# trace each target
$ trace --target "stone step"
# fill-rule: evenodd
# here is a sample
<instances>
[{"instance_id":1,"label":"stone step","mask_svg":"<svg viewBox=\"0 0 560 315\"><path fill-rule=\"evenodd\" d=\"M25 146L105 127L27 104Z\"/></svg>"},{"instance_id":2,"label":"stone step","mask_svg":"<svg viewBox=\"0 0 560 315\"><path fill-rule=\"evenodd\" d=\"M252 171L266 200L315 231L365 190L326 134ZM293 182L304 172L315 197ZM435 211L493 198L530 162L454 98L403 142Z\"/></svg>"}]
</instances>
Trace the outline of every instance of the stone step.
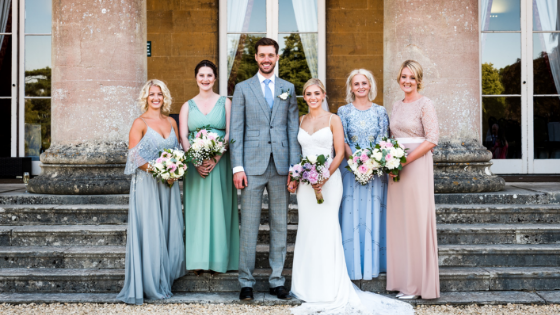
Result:
<instances>
[{"instance_id":1,"label":"stone step","mask_svg":"<svg viewBox=\"0 0 560 315\"><path fill-rule=\"evenodd\" d=\"M0 246L63 246L70 245L79 246L122 245L126 245L126 225L27 225L25 226L0 226ZM547 244L560 242L560 224L437 224L438 244L462 244L466 245L485 244ZM259 225L258 244L270 244L270 225ZM287 243L295 243L298 226L290 223L287 227Z\"/></svg>"},{"instance_id":2,"label":"stone step","mask_svg":"<svg viewBox=\"0 0 560 315\"><path fill-rule=\"evenodd\" d=\"M544 244L560 242L560 224L438 224L437 228L438 244L442 245L447 244L522 244Z\"/></svg>"},{"instance_id":3,"label":"stone step","mask_svg":"<svg viewBox=\"0 0 560 315\"><path fill-rule=\"evenodd\" d=\"M0 208L0 225L88 225L111 224L126 224L128 219L128 205L120 205L94 204L84 205L79 204L75 205L5 205ZM560 222L560 204L536 205L486 205L482 204L462 205L443 204L436 205L437 223L461 224L474 223L496 223L509 224L530 223L553 224ZM298 224L298 209L297 204L290 204L288 212L288 224ZM261 224L269 224L268 204L264 203L261 214Z\"/></svg>"},{"instance_id":4,"label":"stone step","mask_svg":"<svg viewBox=\"0 0 560 315\"><path fill-rule=\"evenodd\" d=\"M56 268L79 269L123 269L125 265L126 246L0 246L0 261L0 268ZM518 245L490 245L439 245L439 266L444 267L560 267L560 244ZM270 268L269 260L269 245L257 245L256 256L256 268L263 269ZM292 268L294 248L294 244L288 244L286 253L285 268Z\"/></svg>"},{"instance_id":5,"label":"stone step","mask_svg":"<svg viewBox=\"0 0 560 315\"><path fill-rule=\"evenodd\" d=\"M519 304L531 305L556 304L560 301L560 291L538 291L534 292L512 291L474 291L472 292L441 292L440 299L424 300L403 300L413 305L496 305ZM249 302L245 301L240 301L237 292L211 292L203 293L175 292L171 298L160 300L143 300L148 304L231 304L274 305L298 305L302 302L296 299L288 300L281 300L265 292L256 292L254 300ZM21 304L68 303L123 303L116 299L116 293L0 293L0 302L14 305ZM395 294L385 295L394 298Z\"/></svg>"},{"instance_id":6,"label":"stone step","mask_svg":"<svg viewBox=\"0 0 560 315\"><path fill-rule=\"evenodd\" d=\"M551 190L536 188L532 190L525 187L517 187L513 185L506 185L504 190L498 192L478 193L463 193L435 194L435 200L436 204L519 204L523 205L530 204L542 204L559 203L558 190ZM23 204L32 205L60 205L83 204L114 204L127 205L129 201L129 194L111 195L46 195L16 192L0 194L0 204L7 205ZM295 194L290 194L290 203L294 204L297 203ZM265 190L263 198L263 203L268 203L268 196Z\"/></svg>"},{"instance_id":7,"label":"stone step","mask_svg":"<svg viewBox=\"0 0 560 315\"><path fill-rule=\"evenodd\" d=\"M69 246L67 245L80 246L126 245L126 225L27 225L23 226L0 226L0 246ZM258 236L258 243L270 244L270 227L267 225L260 225ZM287 225L287 243L295 243L297 229L297 225Z\"/></svg>"},{"instance_id":8,"label":"stone step","mask_svg":"<svg viewBox=\"0 0 560 315\"><path fill-rule=\"evenodd\" d=\"M552 224L560 223L560 204L536 205L519 205L515 204L509 205L488 204L490 205L479 204L463 205L441 204L436 204L437 223L465 224L474 223L489 223L512 224L529 223Z\"/></svg>"},{"instance_id":9,"label":"stone step","mask_svg":"<svg viewBox=\"0 0 560 315\"><path fill-rule=\"evenodd\" d=\"M75 205L5 205L0 208L0 225L88 225L111 224L127 224L128 216L128 205L106 204L79 204Z\"/></svg>"},{"instance_id":10,"label":"stone step","mask_svg":"<svg viewBox=\"0 0 560 315\"><path fill-rule=\"evenodd\" d=\"M0 293L116 293L120 291L123 285L124 277L124 269L57 269L35 268L0 268ZM560 290L560 268L546 267L500 268L476 268L440 268L440 287L442 292L497 291L524 290L528 291L541 290ZM235 292L240 289L237 271L213 276L206 274L199 276L189 273L176 281L173 286L173 292ZM363 290L386 294L386 275L382 274L377 278L370 280L358 280L352 281ZM254 287L255 291L262 292L268 290L268 277L270 273L270 269L256 269L254 275L256 282ZM286 278L286 286L290 288L291 276L291 269L285 269L283 273Z\"/></svg>"}]
</instances>

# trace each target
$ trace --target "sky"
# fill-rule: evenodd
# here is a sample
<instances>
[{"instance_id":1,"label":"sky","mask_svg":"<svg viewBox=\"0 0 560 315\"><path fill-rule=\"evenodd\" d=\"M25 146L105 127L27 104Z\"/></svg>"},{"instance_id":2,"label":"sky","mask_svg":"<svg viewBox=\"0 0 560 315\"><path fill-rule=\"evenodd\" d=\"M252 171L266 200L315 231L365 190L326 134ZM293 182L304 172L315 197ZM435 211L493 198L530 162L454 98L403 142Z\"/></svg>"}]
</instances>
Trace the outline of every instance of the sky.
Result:
<instances>
[{"instance_id":1,"label":"sky","mask_svg":"<svg viewBox=\"0 0 560 315\"><path fill-rule=\"evenodd\" d=\"M25 0L25 34L36 33L51 33L52 7L51 0ZM43 68L47 66L51 67L51 36L26 36L25 45L25 69L30 70Z\"/></svg>"}]
</instances>

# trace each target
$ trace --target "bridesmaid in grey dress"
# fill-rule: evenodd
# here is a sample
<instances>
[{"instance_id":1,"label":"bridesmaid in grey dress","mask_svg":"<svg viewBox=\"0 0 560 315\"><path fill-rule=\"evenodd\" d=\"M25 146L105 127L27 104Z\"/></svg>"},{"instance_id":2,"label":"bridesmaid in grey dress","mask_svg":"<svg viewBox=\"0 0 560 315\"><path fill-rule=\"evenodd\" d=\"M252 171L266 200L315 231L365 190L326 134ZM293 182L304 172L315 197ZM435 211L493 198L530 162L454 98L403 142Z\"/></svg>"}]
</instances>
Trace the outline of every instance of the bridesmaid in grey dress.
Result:
<instances>
[{"instance_id":1,"label":"bridesmaid in grey dress","mask_svg":"<svg viewBox=\"0 0 560 315\"><path fill-rule=\"evenodd\" d=\"M129 304L142 304L145 299L164 299L172 296L171 289L174 280L184 275L186 271L183 237L183 221L179 186L177 182L170 188L147 173L148 163L159 156L159 151L166 148L178 148L178 129L175 121L167 116L170 110L171 98L169 91L165 84L158 80L150 80L144 86L140 94L139 103L144 113L134 122L129 135L129 151L125 174L133 174L130 190L125 269L125 278L124 287L116 298Z\"/></svg>"}]
</instances>

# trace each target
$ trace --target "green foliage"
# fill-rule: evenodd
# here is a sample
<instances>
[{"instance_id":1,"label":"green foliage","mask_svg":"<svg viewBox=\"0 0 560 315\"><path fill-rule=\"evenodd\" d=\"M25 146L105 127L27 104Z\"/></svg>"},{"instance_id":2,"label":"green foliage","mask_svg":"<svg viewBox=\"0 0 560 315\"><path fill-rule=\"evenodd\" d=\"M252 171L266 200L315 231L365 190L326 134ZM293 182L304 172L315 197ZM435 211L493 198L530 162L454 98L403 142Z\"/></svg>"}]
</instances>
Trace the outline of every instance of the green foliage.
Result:
<instances>
[{"instance_id":1,"label":"green foliage","mask_svg":"<svg viewBox=\"0 0 560 315\"><path fill-rule=\"evenodd\" d=\"M262 36L258 36L247 34L240 35L238 49L228 82L228 94L233 95L236 84L251 78L258 72L258 66L254 56L255 56L256 52L254 48L256 42L262 38Z\"/></svg>"},{"instance_id":2,"label":"green foliage","mask_svg":"<svg viewBox=\"0 0 560 315\"><path fill-rule=\"evenodd\" d=\"M39 155L39 148L45 150L49 148L51 143L51 99L25 99L25 123L32 125L40 125L40 140L37 136L36 128L30 127L26 128L25 143L27 155L35 156ZM25 95L33 97L51 97L51 67L32 70L25 72Z\"/></svg>"}]
</instances>

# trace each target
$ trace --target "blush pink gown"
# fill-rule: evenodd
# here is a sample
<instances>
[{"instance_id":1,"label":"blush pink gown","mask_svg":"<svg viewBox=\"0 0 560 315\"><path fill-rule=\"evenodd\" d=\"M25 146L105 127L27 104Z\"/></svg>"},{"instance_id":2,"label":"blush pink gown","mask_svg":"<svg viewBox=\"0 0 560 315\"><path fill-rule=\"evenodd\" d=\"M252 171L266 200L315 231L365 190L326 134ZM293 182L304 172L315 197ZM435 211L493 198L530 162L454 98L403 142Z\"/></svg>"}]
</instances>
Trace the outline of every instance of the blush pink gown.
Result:
<instances>
[{"instance_id":1,"label":"blush pink gown","mask_svg":"<svg viewBox=\"0 0 560 315\"><path fill-rule=\"evenodd\" d=\"M428 152L424 156L405 166L401 173L399 182L389 181L387 201L387 291L399 291L407 295L419 295L424 299L432 299L440 297L437 236L434 191L433 162L432 153ZM408 149L408 155L423 142L428 141L437 145L439 134L439 129L435 109L430 99L423 97L411 103L405 103L398 101L393 105L390 127L391 134Z\"/></svg>"}]
</instances>

